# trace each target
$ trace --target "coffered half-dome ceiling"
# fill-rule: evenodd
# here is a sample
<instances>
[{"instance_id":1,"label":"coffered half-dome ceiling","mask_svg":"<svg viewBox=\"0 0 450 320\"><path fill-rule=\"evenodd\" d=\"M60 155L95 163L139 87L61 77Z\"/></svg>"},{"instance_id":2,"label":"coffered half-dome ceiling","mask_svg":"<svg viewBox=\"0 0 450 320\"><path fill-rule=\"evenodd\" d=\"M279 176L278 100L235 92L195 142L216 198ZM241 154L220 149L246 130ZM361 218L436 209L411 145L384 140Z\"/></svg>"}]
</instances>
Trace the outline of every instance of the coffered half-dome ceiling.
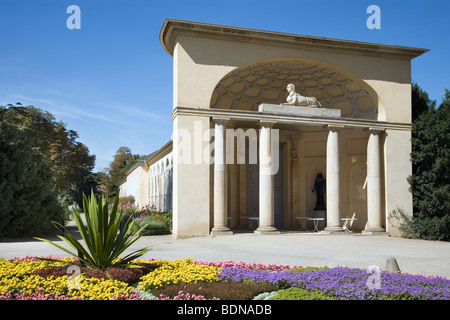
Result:
<instances>
[{"instance_id":1,"label":"coffered half-dome ceiling","mask_svg":"<svg viewBox=\"0 0 450 320\"><path fill-rule=\"evenodd\" d=\"M264 103L280 104L286 102L287 93L286 86L292 82L296 88L296 92L303 96L316 97L324 108L340 109L343 117L377 119L377 107L376 100L367 91L361 81L357 82L327 65L294 59L277 60L263 61L236 68L220 80L213 92L211 99L211 108L230 109L257 111L259 104Z\"/></svg>"}]
</instances>

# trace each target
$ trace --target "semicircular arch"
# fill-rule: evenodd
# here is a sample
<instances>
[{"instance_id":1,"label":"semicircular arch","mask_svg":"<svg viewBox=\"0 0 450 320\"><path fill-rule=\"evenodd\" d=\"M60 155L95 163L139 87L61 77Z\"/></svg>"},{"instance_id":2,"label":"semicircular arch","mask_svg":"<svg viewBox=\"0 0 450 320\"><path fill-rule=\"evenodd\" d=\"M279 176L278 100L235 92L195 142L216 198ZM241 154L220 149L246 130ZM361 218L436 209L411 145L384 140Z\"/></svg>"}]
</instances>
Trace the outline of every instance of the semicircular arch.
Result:
<instances>
[{"instance_id":1,"label":"semicircular arch","mask_svg":"<svg viewBox=\"0 0 450 320\"><path fill-rule=\"evenodd\" d=\"M293 58L264 60L238 67L226 74L217 84L211 96L210 104L211 108L257 111L259 104L264 103L280 104L286 101L287 94L286 85L292 82L296 87L296 91L303 96L314 97L318 99L324 108L340 109L343 117L356 118L378 119L380 108L377 94L367 83L358 77L339 68L322 62Z\"/></svg>"}]
</instances>

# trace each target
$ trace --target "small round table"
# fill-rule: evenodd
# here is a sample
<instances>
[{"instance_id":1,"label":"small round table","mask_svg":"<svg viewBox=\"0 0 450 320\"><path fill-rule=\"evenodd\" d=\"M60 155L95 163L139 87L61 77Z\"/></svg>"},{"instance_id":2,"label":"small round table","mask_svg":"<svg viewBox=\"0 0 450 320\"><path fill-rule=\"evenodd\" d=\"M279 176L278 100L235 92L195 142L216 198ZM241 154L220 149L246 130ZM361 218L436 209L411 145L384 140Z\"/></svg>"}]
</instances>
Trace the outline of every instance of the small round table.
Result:
<instances>
[{"instance_id":1,"label":"small round table","mask_svg":"<svg viewBox=\"0 0 450 320\"><path fill-rule=\"evenodd\" d=\"M307 217L295 217L296 220L300 220L301 228L301 230L307 230L306 225L306 221L304 220L307 220Z\"/></svg>"},{"instance_id":2,"label":"small round table","mask_svg":"<svg viewBox=\"0 0 450 320\"><path fill-rule=\"evenodd\" d=\"M308 220L312 220L314 224L314 231L316 232L320 231L318 229L318 225L319 221L323 221L325 219L323 218L307 218Z\"/></svg>"}]
</instances>

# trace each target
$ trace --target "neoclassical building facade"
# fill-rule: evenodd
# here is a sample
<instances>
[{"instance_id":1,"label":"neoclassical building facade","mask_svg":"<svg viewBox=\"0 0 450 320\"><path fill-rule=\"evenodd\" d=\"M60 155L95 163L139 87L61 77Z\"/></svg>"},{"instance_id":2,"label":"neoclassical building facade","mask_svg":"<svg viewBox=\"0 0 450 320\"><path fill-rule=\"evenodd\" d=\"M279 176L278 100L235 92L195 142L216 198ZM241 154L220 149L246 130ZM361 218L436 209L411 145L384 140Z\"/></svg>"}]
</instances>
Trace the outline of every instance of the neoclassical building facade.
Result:
<instances>
[{"instance_id":1,"label":"neoclassical building facade","mask_svg":"<svg viewBox=\"0 0 450 320\"><path fill-rule=\"evenodd\" d=\"M307 36L167 19L160 30L160 40L163 47L173 58L173 139L158 151L139 161L129 170L127 178L121 186L121 195L135 195L140 205L153 202L160 210L173 212L173 238L229 234L240 228L253 228L256 234L278 234L280 230L298 229L298 223L320 222L322 232L341 232L347 220L355 232L399 234L388 218L389 213L400 208L412 216L412 198L407 180L411 172L411 60L428 51L424 49ZM320 196L314 185L318 175L325 177L326 187ZM324 208L317 209L318 196L324 197Z\"/></svg>"},{"instance_id":2,"label":"neoclassical building facade","mask_svg":"<svg viewBox=\"0 0 450 320\"><path fill-rule=\"evenodd\" d=\"M165 212L172 212L172 178L173 170L172 141L170 141L158 150L134 162L126 173L126 178L120 183L119 196L121 197L134 196L134 204L137 208L141 208L147 205L153 205L158 211Z\"/></svg>"}]
</instances>

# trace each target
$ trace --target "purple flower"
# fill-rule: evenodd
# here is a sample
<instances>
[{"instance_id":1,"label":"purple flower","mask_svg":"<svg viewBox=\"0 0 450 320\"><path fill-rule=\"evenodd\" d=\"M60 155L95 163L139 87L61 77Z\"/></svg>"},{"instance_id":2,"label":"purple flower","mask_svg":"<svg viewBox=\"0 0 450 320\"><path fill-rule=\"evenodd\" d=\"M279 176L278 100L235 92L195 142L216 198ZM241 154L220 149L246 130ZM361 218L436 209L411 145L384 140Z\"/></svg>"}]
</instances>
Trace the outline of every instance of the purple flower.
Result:
<instances>
[{"instance_id":1,"label":"purple flower","mask_svg":"<svg viewBox=\"0 0 450 320\"><path fill-rule=\"evenodd\" d=\"M450 300L450 280L442 277L428 277L417 275L412 275L401 273L391 273L384 271L380 271L380 285L378 290L368 285L368 279L369 275L366 270L360 269L340 267L315 271L308 270L300 272L288 271L251 270L239 268L231 267L222 269L219 278L220 281L233 282L250 282L276 284L279 288L294 287L300 287L311 291L318 290L329 296L333 296L339 299L346 300L351 299L355 300L384 299L424 299L428 300L433 299Z\"/></svg>"}]
</instances>

